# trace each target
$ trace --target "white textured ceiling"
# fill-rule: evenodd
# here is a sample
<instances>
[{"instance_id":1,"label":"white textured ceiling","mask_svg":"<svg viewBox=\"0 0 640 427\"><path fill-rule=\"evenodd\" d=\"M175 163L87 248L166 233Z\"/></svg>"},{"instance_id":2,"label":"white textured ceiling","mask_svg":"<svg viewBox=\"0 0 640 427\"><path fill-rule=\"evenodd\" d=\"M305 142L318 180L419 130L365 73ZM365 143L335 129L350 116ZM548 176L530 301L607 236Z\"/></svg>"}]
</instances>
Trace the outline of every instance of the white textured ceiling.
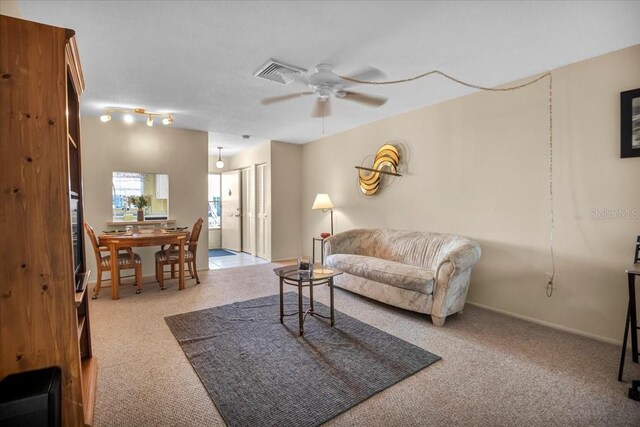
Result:
<instances>
[{"instance_id":1,"label":"white textured ceiling","mask_svg":"<svg viewBox=\"0 0 640 427\"><path fill-rule=\"evenodd\" d=\"M269 141L269 139L262 138L253 136L248 139L243 138L242 135L226 134L218 132L209 132L208 139L209 143L208 150L210 155L218 155L218 151L217 147L222 147L221 154L224 157L235 155L246 148L262 144Z\"/></svg>"},{"instance_id":2,"label":"white textured ceiling","mask_svg":"<svg viewBox=\"0 0 640 427\"><path fill-rule=\"evenodd\" d=\"M491 86L528 76L539 72L640 43L640 2L363 2L310 2L100 1L20 1L23 18L76 30L87 89L82 99L84 115L99 115L103 106L133 106L176 113L174 126L226 134L243 134L289 142L303 143L390 116L465 94L471 91L437 76L396 86L360 86L356 90L390 97L386 105L376 109L341 100L333 101L333 116L323 119L309 117L313 99L306 97L267 107L260 104L259 99L305 90L302 84L279 85L253 76L254 71L270 57L311 70L318 62L334 63L337 73L349 75L365 65L381 69L390 80L408 77L435 68L476 84Z\"/></svg>"}]
</instances>

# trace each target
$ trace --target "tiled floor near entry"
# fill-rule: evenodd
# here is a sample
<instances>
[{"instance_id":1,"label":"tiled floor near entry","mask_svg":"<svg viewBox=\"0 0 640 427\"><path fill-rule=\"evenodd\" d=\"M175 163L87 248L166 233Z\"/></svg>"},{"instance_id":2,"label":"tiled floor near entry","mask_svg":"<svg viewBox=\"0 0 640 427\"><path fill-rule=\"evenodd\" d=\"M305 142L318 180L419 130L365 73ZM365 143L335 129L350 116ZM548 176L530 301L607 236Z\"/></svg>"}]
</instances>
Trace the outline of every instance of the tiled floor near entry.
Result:
<instances>
[{"instance_id":1,"label":"tiled floor near entry","mask_svg":"<svg viewBox=\"0 0 640 427\"><path fill-rule=\"evenodd\" d=\"M256 265L268 263L268 261L251 255L243 252L232 252L235 254L233 255L217 257L209 257L209 269L215 269L232 268L236 267Z\"/></svg>"}]
</instances>

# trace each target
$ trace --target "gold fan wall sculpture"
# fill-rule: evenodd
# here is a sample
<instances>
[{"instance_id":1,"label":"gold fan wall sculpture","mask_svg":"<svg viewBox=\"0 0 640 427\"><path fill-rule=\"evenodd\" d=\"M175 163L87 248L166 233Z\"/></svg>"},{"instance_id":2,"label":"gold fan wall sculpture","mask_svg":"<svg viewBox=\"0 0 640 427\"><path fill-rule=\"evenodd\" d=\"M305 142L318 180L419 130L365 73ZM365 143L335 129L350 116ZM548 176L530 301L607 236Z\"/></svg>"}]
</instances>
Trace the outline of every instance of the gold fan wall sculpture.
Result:
<instances>
[{"instance_id":1,"label":"gold fan wall sculpture","mask_svg":"<svg viewBox=\"0 0 640 427\"><path fill-rule=\"evenodd\" d=\"M372 169L361 166L355 166L358 171L359 188L364 195L370 196L376 193L380 186L381 174L396 176L402 176L397 173L400 159L399 151L393 145L385 144L376 153Z\"/></svg>"}]
</instances>

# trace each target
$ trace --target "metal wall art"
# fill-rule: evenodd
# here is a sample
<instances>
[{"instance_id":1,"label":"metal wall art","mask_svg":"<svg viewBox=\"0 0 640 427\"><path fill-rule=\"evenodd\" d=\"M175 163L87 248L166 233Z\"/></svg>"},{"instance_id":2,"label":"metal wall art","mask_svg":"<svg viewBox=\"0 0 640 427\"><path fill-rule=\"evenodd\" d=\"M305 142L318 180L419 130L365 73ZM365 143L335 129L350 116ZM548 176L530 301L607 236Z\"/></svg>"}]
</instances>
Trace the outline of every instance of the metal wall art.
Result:
<instances>
[{"instance_id":1,"label":"metal wall art","mask_svg":"<svg viewBox=\"0 0 640 427\"><path fill-rule=\"evenodd\" d=\"M360 191L365 195L370 196L376 193L380 186L381 175L401 176L397 172L400 161L400 156L398 150L392 144L384 144L376 153L372 168L360 166L355 166L358 171L358 178Z\"/></svg>"}]
</instances>

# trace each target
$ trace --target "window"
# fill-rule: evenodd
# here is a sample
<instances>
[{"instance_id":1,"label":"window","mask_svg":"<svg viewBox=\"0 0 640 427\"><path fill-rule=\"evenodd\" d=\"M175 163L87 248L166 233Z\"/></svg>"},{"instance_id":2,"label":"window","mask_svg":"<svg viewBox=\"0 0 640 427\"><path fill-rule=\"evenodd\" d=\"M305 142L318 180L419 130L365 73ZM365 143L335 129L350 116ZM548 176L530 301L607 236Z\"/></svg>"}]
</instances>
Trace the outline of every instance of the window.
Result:
<instances>
[{"instance_id":1,"label":"window","mask_svg":"<svg viewBox=\"0 0 640 427\"><path fill-rule=\"evenodd\" d=\"M169 188L168 175L164 174L125 172L113 172L112 177L112 215L114 221L134 221L137 207L128 203L128 198L132 196L149 196L150 200L150 205L144 208L146 219L168 219L168 194Z\"/></svg>"},{"instance_id":2,"label":"window","mask_svg":"<svg viewBox=\"0 0 640 427\"><path fill-rule=\"evenodd\" d=\"M220 174L208 174L208 228L213 229L220 228L221 202L221 183Z\"/></svg>"},{"instance_id":3,"label":"window","mask_svg":"<svg viewBox=\"0 0 640 427\"><path fill-rule=\"evenodd\" d=\"M112 191L112 200L114 215L116 210L125 211L128 207L127 197L131 196L139 196L143 194L144 188L144 174L139 173L113 172Z\"/></svg>"}]
</instances>

